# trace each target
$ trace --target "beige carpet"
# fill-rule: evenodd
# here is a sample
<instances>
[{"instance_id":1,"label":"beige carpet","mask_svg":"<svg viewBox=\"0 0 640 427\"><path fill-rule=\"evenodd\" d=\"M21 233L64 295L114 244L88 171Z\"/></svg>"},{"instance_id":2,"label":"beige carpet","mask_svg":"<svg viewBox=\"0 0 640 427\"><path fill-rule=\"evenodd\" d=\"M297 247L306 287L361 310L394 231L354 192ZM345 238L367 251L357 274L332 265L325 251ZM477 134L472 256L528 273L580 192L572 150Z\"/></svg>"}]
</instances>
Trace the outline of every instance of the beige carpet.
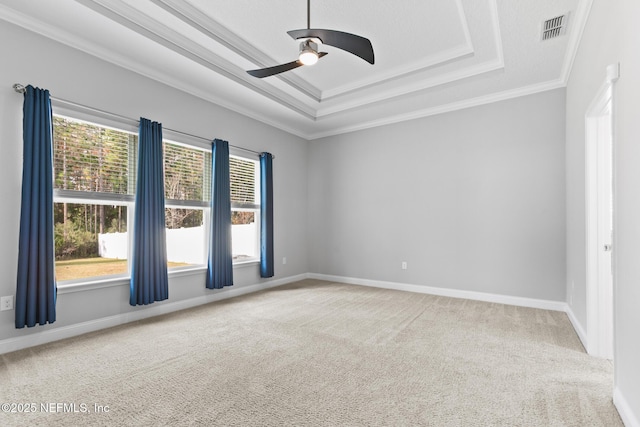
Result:
<instances>
[{"instance_id":1,"label":"beige carpet","mask_svg":"<svg viewBox=\"0 0 640 427\"><path fill-rule=\"evenodd\" d=\"M611 399L613 374L611 363L587 356L564 313L309 280L135 323L0 356L0 403L37 404L35 414L0 413L0 425L89 425L311 426L622 426ZM95 413L95 404L108 408L108 412ZM54 413L43 413L42 403Z\"/></svg>"}]
</instances>

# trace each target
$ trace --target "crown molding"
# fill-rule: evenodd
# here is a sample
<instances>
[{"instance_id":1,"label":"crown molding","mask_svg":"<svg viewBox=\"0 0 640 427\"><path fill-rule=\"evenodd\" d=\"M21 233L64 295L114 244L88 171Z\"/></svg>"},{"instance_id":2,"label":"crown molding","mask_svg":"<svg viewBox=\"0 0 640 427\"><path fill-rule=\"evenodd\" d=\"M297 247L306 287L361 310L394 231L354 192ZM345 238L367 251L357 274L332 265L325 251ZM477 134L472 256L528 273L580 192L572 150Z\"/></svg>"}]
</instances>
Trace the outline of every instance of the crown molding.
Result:
<instances>
[{"instance_id":1,"label":"crown molding","mask_svg":"<svg viewBox=\"0 0 640 427\"><path fill-rule=\"evenodd\" d=\"M434 88L438 86L502 69L504 68L504 63L498 60L495 60L436 76L432 78L423 80L407 85L392 87L380 92L372 93L370 95L357 98L352 101L331 107L320 108L316 116L319 120L329 116L347 111L352 111L362 109L377 103L392 99L414 94L417 92Z\"/></svg>"},{"instance_id":2,"label":"crown molding","mask_svg":"<svg viewBox=\"0 0 640 427\"><path fill-rule=\"evenodd\" d=\"M427 57L419 61L407 66L400 66L374 77L367 78L348 84L322 91L321 102L325 102L331 99L337 99L345 95L349 95L356 91L365 89L396 81L411 74L417 73L440 65L474 55L474 49L469 45L464 44L436 54Z\"/></svg>"},{"instance_id":3,"label":"crown molding","mask_svg":"<svg viewBox=\"0 0 640 427\"><path fill-rule=\"evenodd\" d=\"M295 89L308 96L320 104L326 100L336 98L354 91L397 80L409 74L418 72L470 55L474 53L467 21L461 0L455 0L457 11L464 35L465 43L440 53L423 59L409 66L399 67L379 77L361 81L329 90L321 91L297 75L293 74L282 74L276 76ZM150 0L155 4L162 8L180 20L258 66L263 67L276 62L276 61L243 39L197 8L187 2L175 0ZM108 0L87 0L91 1L110 1ZM314 118L319 117L316 113ZM490 1L495 4L495 0Z\"/></svg>"},{"instance_id":4,"label":"crown molding","mask_svg":"<svg viewBox=\"0 0 640 427\"><path fill-rule=\"evenodd\" d=\"M499 14L498 9L497 0L492 0L489 2L490 6L489 8L491 16L491 23L493 31L494 43L496 51L497 58L500 62L504 64L504 52L500 27L499 20Z\"/></svg>"},{"instance_id":5,"label":"crown molding","mask_svg":"<svg viewBox=\"0 0 640 427\"><path fill-rule=\"evenodd\" d=\"M593 0L581 0L578 5L576 12L573 15L573 22L569 24L575 26L570 33L560 77L565 83L565 85L568 83L577 52L580 46L586 24L592 8Z\"/></svg>"},{"instance_id":6,"label":"crown molding","mask_svg":"<svg viewBox=\"0 0 640 427\"><path fill-rule=\"evenodd\" d=\"M407 65L395 67L392 69L375 77L360 80L353 83L322 91L321 96L322 101L340 97L355 91L399 80L407 75L421 72L439 65L469 56L475 53L464 9L460 0L455 0L455 3L464 38L464 42L456 46L451 48L426 57Z\"/></svg>"},{"instance_id":7,"label":"crown molding","mask_svg":"<svg viewBox=\"0 0 640 427\"><path fill-rule=\"evenodd\" d=\"M307 139L312 140L332 136L373 128L426 117L455 111L488 104L534 94L547 91L566 87L566 85L562 80L558 79L550 81L531 85L528 86L481 96L461 101L433 107L413 111L370 121L351 126L345 126L324 132L320 132L308 135Z\"/></svg>"},{"instance_id":8,"label":"crown molding","mask_svg":"<svg viewBox=\"0 0 640 427\"><path fill-rule=\"evenodd\" d=\"M152 67L137 63L134 68L130 59L111 50L103 48L82 38L77 37L59 28L50 25L0 4L0 19L70 47L77 50L141 75L227 109L304 139L308 139L308 134L285 124L281 121L277 121L221 97L216 96L209 92L204 92L201 87L189 83L183 80L174 78Z\"/></svg>"},{"instance_id":9,"label":"crown molding","mask_svg":"<svg viewBox=\"0 0 640 427\"><path fill-rule=\"evenodd\" d=\"M411 85L398 86L379 93L373 93L359 97L348 103L339 103L332 107L322 108L321 103L318 109L306 104L266 82L259 81L247 75L244 70L227 60L217 55L146 15L121 0L75 0L79 3L115 22L219 74L313 121L329 115L361 108L370 104L394 98L498 69L504 66L503 62L487 63L458 72L449 73ZM206 15L194 8L190 8L183 3L179 5L175 0L151 0L196 29L232 48L234 52L241 51L250 44L223 27L218 34L205 29ZM496 0L490 0L491 21L497 57L502 60L502 46L499 34ZM433 60L445 60L445 56L429 58L411 73L434 66ZM446 52L447 57L472 52L470 46L465 46L454 52ZM459 6L460 19L466 23L461 4ZM140 72L138 67L128 64L127 68ZM468 28L465 28L465 38L469 33ZM402 73L390 79L400 78ZM377 83L368 83L370 88ZM256 48L251 48L254 54ZM237 106L231 108L237 110Z\"/></svg>"},{"instance_id":10,"label":"crown molding","mask_svg":"<svg viewBox=\"0 0 640 427\"><path fill-rule=\"evenodd\" d=\"M375 92L370 92L359 97L353 97L351 101L328 107L319 106L316 116L319 119L339 113L363 108L372 104L407 95L420 91L487 73L499 70L504 69L504 56L498 14L498 9L496 0L490 0L491 27L493 36L493 42L496 55L492 60L482 63L470 66L466 68L439 75L429 79L425 79L418 82L406 85L395 85L383 91ZM469 49L474 49L470 45Z\"/></svg>"},{"instance_id":11,"label":"crown molding","mask_svg":"<svg viewBox=\"0 0 640 427\"><path fill-rule=\"evenodd\" d=\"M120 0L75 0L79 3L115 22L161 45L170 50L260 94L310 119L315 119L315 110L292 96L254 79L236 65L192 41Z\"/></svg>"},{"instance_id":12,"label":"crown molding","mask_svg":"<svg viewBox=\"0 0 640 427\"><path fill-rule=\"evenodd\" d=\"M175 0L150 0L155 4L172 15L213 40L260 67L265 67L274 65L277 61L224 26L213 18L209 16L188 2ZM296 74L277 74L280 79L318 103L321 99L321 91Z\"/></svg>"}]
</instances>

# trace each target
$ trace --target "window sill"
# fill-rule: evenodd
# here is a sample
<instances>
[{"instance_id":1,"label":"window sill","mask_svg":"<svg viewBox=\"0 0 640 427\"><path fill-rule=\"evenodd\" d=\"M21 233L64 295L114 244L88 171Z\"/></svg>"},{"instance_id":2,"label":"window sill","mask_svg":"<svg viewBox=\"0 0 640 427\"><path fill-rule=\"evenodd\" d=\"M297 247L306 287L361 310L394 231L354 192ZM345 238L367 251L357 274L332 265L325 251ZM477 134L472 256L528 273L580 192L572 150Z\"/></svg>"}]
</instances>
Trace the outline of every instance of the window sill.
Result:
<instances>
[{"instance_id":1,"label":"window sill","mask_svg":"<svg viewBox=\"0 0 640 427\"><path fill-rule=\"evenodd\" d=\"M57 285L57 294L59 295L83 291L88 291L97 289L130 285L130 276L119 276L106 278L69 281ZM203 274L207 269L206 265L193 267L186 267L168 270L168 277L179 277ZM250 260L233 263L233 268L243 268L258 265L260 260Z\"/></svg>"},{"instance_id":2,"label":"window sill","mask_svg":"<svg viewBox=\"0 0 640 427\"><path fill-rule=\"evenodd\" d=\"M249 259L251 260L247 260L235 262L234 261L233 266L234 268L239 267L237 268L247 267L260 264L260 260L258 259Z\"/></svg>"},{"instance_id":3,"label":"window sill","mask_svg":"<svg viewBox=\"0 0 640 427\"><path fill-rule=\"evenodd\" d=\"M174 268L168 270L168 275L171 279L171 277L175 277L188 276L203 273L201 272L206 272L208 266L204 265L196 265L198 266L182 267Z\"/></svg>"},{"instance_id":4,"label":"window sill","mask_svg":"<svg viewBox=\"0 0 640 427\"><path fill-rule=\"evenodd\" d=\"M57 294L60 295L82 291L86 291L104 288L122 286L126 285L128 286L130 282L130 278L127 276L125 277L106 278L96 279L91 279L85 280L79 279L75 281L64 282L57 285Z\"/></svg>"}]
</instances>

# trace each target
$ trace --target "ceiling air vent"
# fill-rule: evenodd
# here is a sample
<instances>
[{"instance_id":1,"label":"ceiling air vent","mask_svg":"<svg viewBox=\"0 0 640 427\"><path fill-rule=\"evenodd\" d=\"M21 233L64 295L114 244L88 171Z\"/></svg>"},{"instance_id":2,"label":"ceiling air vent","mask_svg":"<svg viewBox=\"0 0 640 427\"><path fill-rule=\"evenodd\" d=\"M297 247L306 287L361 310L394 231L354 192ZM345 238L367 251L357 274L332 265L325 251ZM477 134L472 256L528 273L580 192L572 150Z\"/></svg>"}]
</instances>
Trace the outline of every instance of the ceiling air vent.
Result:
<instances>
[{"instance_id":1,"label":"ceiling air vent","mask_svg":"<svg viewBox=\"0 0 640 427\"><path fill-rule=\"evenodd\" d=\"M542 29L542 35L541 39L543 41L555 38L565 34L568 21L568 13L547 20L543 22Z\"/></svg>"}]
</instances>

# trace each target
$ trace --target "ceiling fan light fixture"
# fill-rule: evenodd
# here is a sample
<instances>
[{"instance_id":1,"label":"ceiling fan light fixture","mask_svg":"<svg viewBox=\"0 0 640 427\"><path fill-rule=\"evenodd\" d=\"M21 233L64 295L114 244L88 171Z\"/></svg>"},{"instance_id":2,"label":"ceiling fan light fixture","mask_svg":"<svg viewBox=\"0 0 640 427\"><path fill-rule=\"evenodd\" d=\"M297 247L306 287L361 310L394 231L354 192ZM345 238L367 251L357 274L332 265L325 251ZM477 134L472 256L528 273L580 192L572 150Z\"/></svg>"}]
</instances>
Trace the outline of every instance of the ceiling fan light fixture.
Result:
<instances>
[{"instance_id":1,"label":"ceiling fan light fixture","mask_svg":"<svg viewBox=\"0 0 640 427\"><path fill-rule=\"evenodd\" d=\"M287 63L259 69L251 70L247 70L248 74L254 77L263 78L275 75L307 65L313 65L321 58L327 55L329 52L319 52L318 45L328 45L345 51L361 58L370 64L374 64L374 55L373 48L369 39L353 34L340 31L325 29L311 28L310 19L310 0L307 0L307 29L293 30L286 32L295 40L302 40L300 46L299 57L294 61Z\"/></svg>"},{"instance_id":2,"label":"ceiling fan light fixture","mask_svg":"<svg viewBox=\"0 0 640 427\"><path fill-rule=\"evenodd\" d=\"M300 44L300 49L299 60L302 64L307 65L314 65L318 61L319 57L317 50L318 49L318 45L310 40L306 40Z\"/></svg>"}]
</instances>

